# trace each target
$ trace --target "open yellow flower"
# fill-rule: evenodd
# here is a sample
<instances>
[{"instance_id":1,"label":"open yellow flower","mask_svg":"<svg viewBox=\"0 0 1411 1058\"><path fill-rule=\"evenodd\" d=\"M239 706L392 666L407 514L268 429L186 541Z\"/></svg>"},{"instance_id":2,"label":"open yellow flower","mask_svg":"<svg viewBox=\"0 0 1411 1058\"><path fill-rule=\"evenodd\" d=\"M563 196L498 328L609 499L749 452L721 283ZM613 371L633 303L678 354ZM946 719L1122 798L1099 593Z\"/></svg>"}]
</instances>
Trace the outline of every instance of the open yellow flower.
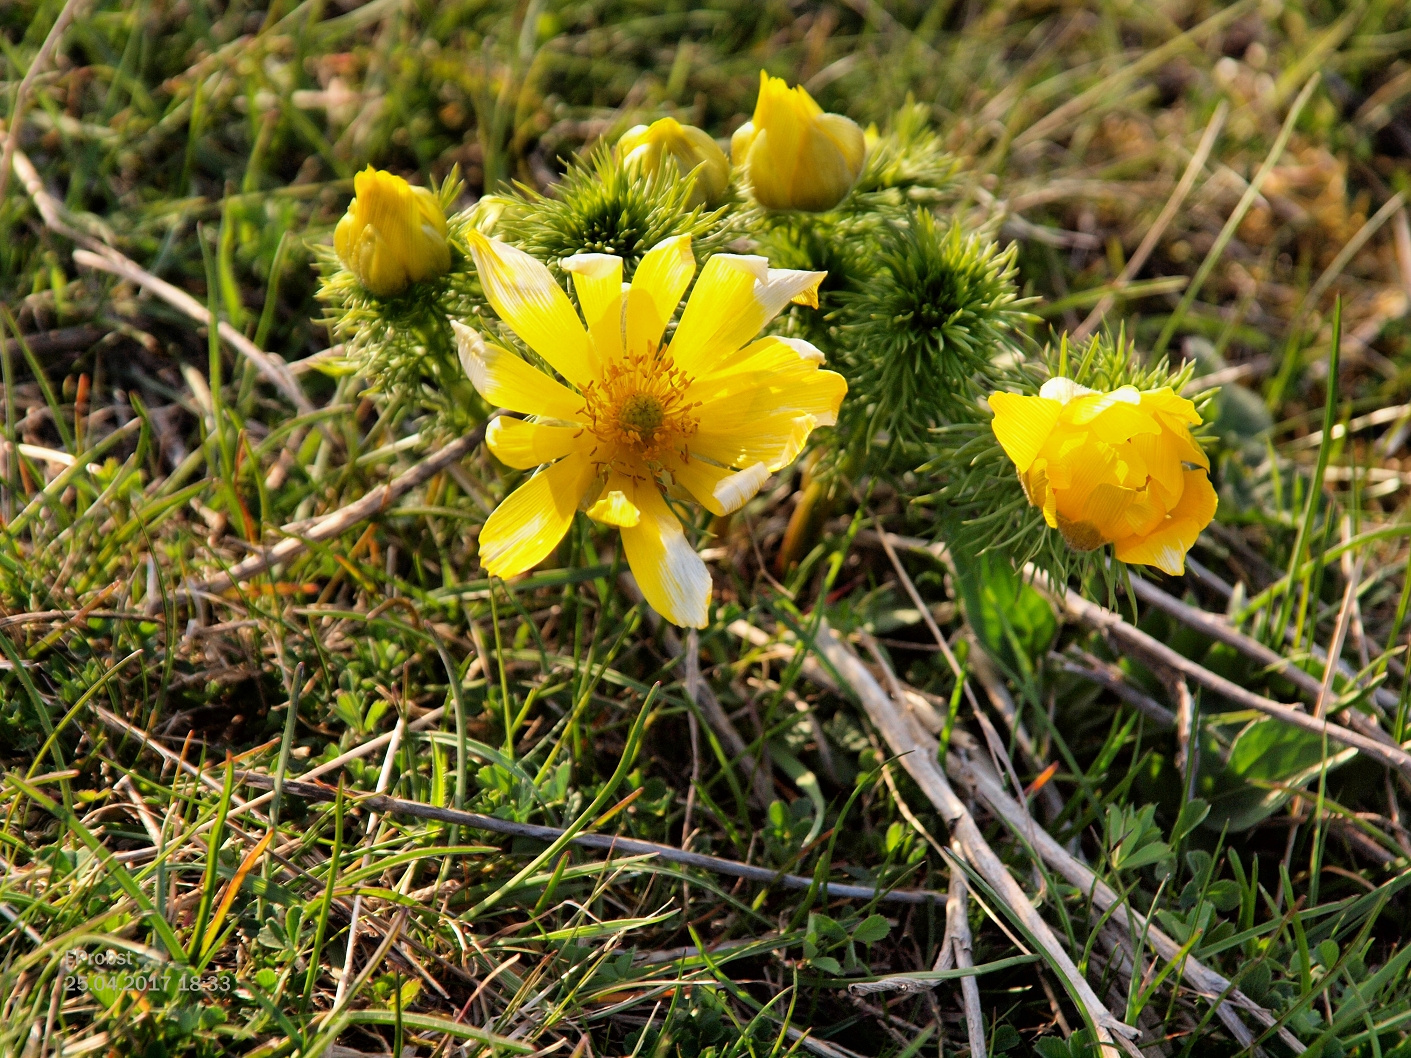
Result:
<instances>
[{"instance_id":1,"label":"open yellow flower","mask_svg":"<svg viewBox=\"0 0 1411 1058\"><path fill-rule=\"evenodd\" d=\"M1014 463L1030 504L1041 509L1048 525L1059 530L1070 547L1084 552L1112 542L1116 558L1126 563L1153 565L1174 576L1183 573L1185 555L1214 515L1218 500L1208 477L1209 461L1188 428L1201 422L1193 404L1166 387L1142 392L1128 385L1110 393L1095 392L1060 376L1047 380L1037 397L998 392L989 396L995 436Z\"/></svg>"},{"instance_id":2,"label":"open yellow flower","mask_svg":"<svg viewBox=\"0 0 1411 1058\"><path fill-rule=\"evenodd\" d=\"M410 284L443 275L450 267L450 252L447 240L447 221L438 197L427 188L412 186L399 176L369 167L354 177L355 196L334 232L334 248L343 263L371 293L383 297L399 294Z\"/></svg>"},{"instance_id":3,"label":"open yellow flower","mask_svg":"<svg viewBox=\"0 0 1411 1058\"><path fill-rule=\"evenodd\" d=\"M490 420L485 439L492 452L509 467L542 469L500 504L487 520L478 539L482 564L494 576L511 577L541 562L562 539L580 507L595 521L620 528L625 556L649 605L678 626L705 625L712 580L663 494L690 495L716 515L731 513L753 497L770 474L794 460L814 427L833 423L847 385L840 375L819 369L824 356L806 341L775 337L750 340L791 301L813 304L824 273L771 269L764 257L720 254L708 259L668 344L663 335L696 270L688 235L666 239L644 255L630 285L623 285L623 260L605 254L579 254L561 261L573 281L586 325L544 264L517 249L472 230L467 236L486 297L500 318L564 380L560 381L461 324L454 324L463 366L476 389L492 404L530 416L524 420L502 416Z\"/></svg>"},{"instance_id":4,"label":"open yellow flower","mask_svg":"<svg viewBox=\"0 0 1411 1058\"><path fill-rule=\"evenodd\" d=\"M665 164L673 164L682 176L694 173L695 179L688 206L703 205L711 209L720 203L728 187L730 171L729 161L714 139L701 129L682 124L667 116L648 125L638 125L628 129L618 141L615 151L624 164L637 167L646 172L656 172Z\"/></svg>"},{"instance_id":5,"label":"open yellow flower","mask_svg":"<svg viewBox=\"0 0 1411 1058\"><path fill-rule=\"evenodd\" d=\"M821 212L833 208L848 194L861 172L866 152L865 135L856 123L841 115L825 113L801 85L790 89L783 79L770 77L761 70L760 88L752 121L741 126L731 137L731 158L735 165L746 166L755 199L766 208Z\"/></svg>"}]
</instances>

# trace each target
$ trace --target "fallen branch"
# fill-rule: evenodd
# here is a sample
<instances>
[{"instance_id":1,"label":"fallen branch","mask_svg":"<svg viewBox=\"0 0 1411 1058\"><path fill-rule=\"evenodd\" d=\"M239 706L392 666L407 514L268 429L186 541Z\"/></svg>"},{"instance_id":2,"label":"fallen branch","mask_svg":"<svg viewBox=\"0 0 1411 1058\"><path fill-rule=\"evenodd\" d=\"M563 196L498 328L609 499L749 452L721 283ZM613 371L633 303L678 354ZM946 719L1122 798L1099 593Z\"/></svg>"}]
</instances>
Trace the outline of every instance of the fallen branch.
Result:
<instances>
[{"instance_id":1,"label":"fallen branch","mask_svg":"<svg viewBox=\"0 0 1411 1058\"><path fill-rule=\"evenodd\" d=\"M15 147L9 166L20 179L46 226L83 247L74 251L73 258L77 265L107 272L136 283L202 325L211 326L210 311L189 294L152 274L121 253L88 234L77 230L65 220L62 204L47 191L37 171L25 153ZM251 362L264 377L292 402L301 415L313 414L314 408L284 361L262 350L243 334L226 321L217 321L219 336ZM16 137L6 137L8 145Z\"/></svg>"},{"instance_id":2,"label":"fallen branch","mask_svg":"<svg viewBox=\"0 0 1411 1058\"><path fill-rule=\"evenodd\" d=\"M578 833L571 838L569 843L619 854L655 856L663 860L716 873L796 889L807 889L815 884L814 878L782 873L765 868L680 849L664 844L604 834ZM408 816L514 836L551 842L563 837L565 829L515 822L481 814L443 808L384 795L355 796L345 793L346 801L375 813ZM944 901L945 894L928 890L906 889L883 890L874 887L826 882L820 885L828 897L910 904ZM283 785L283 794L321 802L335 802L338 791L325 785L287 780ZM239 781L258 789L271 790L274 784L273 777L247 772Z\"/></svg>"},{"instance_id":3,"label":"fallen branch","mask_svg":"<svg viewBox=\"0 0 1411 1058\"><path fill-rule=\"evenodd\" d=\"M1081 974L1063 946L983 836L972 815L954 791L935 758L935 744L918 729L904 703L893 702L859 657L822 621L813 642L818 652L851 687L870 719L916 783L940 813L966 860L1005 902L1010 911L1044 949L1050 966L1065 977L1071 994L1080 1002L1098 1035L1099 1043L1110 1049L1120 1047L1136 1058L1141 1054L1132 1041L1138 1031L1111 1014Z\"/></svg>"},{"instance_id":4,"label":"fallen branch","mask_svg":"<svg viewBox=\"0 0 1411 1058\"><path fill-rule=\"evenodd\" d=\"M698 656L683 645L678 635L662 621L655 611L647 608L648 619L661 634L663 643L674 658L685 658L683 685L688 698L697 707L731 759L738 763L751 790L751 799L757 808L766 809L774 798L773 791L766 766L750 754L748 745L723 708L713 690L700 674ZM631 571L624 571L618 578L619 587L634 603L641 604L645 601ZM698 644L697 634L692 630L689 636L691 644Z\"/></svg>"},{"instance_id":5,"label":"fallen branch","mask_svg":"<svg viewBox=\"0 0 1411 1058\"><path fill-rule=\"evenodd\" d=\"M1180 955L1181 945L1135 911L1092 871L1040 827L1033 834L1026 821L1028 815L1005 791L999 776L977 758L967 760L951 752L947 759L947 772L971 790L1019 835L1031 843L1034 852L1067 881L1091 896L1095 905L1104 912L1113 907L1113 918L1133 935L1144 935L1157 953L1168 961ZM1231 1008L1242 1009L1268 1028L1276 1021L1272 1014L1232 985L1228 979L1207 967L1192 955L1186 953L1180 966L1181 975L1186 984L1206 999L1220 1002L1215 1011L1242 1046L1247 1047L1253 1042L1253 1037ZM1280 1029L1280 1038L1298 1054L1306 1048L1287 1029Z\"/></svg>"},{"instance_id":6,"label":"fallen branch","mask_svg":"<svg viewBox=\"0 0 1411 1058\"><path fill-rule=\"evenodd\" d=\"M119 252L105 245L97 250L75 249L73 259L78 265L114 274L137 284L204 326L210 326L212 317L208 309L186 292L153 275ZM301 415L313 414L315 409L282 359L265 352L223 319L216 324L220 337L252 363L261 374L292 403Z\"/></svg>"},{"instance_id":7,"label":"fallen branch","mask_svg":"<svg viewBox=\"0 0 1411 1058\"><path fill-rule=\"evenodd\" d=\"M949 891L946 908L945 940L957 969L961 970L973 968L972 937L968 919L968 888L963 872L952 865ZM973 974L961 979L962 999L966 1017L967 1033L972 1058L986 1058L985 1035L978 985Z\"/></svg>"},{"instance_id":8,"label":"fallen branch","mask_svg":"<svg viewBox=\"0 0 1411 1058\"><path fill-rule=\"evenodd\" d=\"M1078 593L1066 588L1055 589L1038 570L1029 569L1035 584L1046 587L1070 618L1104 634L1116 647L1137 655L1147 663L1185 677L1245 708L1252 709L1314 734L1355 749L1385 765L1411 777L1411 755L1395 743L1386 743L1252 692L1192 661L1128 623L1120 616L1083 598Z\"/></svg>"},{"instance_id":9,"label":"fallen branch","mask_svg":"<svg viewBox=\"0 0 1411 1058\"><path fill-rule=\"evenodd\" d=\"M448 444L390 482L372 490L359 499L310 523L282 527L284 532L297 533L243 560L217 576L179 588L176 594L189 597L204 594L217 594L289 560L309 549L311 545L336 537L351 527L380 513L396 500L472 450L483 437L484 425ZM148 600L148 608L153 611L161 608L162 599Z\"/></svg>"}]
</instances>

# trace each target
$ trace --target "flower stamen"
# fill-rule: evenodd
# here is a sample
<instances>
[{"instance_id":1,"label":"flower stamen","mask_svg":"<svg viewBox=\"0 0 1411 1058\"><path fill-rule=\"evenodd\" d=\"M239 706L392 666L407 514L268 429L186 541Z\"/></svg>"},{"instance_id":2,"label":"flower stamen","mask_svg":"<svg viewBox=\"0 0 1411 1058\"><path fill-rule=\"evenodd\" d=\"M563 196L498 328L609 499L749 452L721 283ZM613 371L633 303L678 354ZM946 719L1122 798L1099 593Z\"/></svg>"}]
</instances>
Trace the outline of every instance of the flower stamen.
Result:
<instances>
[{"instance_id":1,"label":"flower stamen","mask_svg":"<svg viewBox=\"0 0 1411 1058\"><path fill-rule=\"evenodd\" d=\"M665 351L653 346L641 352L627 354L621 363L607 365L600 382L588 384L583 390L585 417L592 432L603 444L599 461L606 466L627 458L654 462L665 451L683 449L686 441L696 432L700 421L691 413L699 402L687 402L685 397L691 379L676 367Z\"/></svg>"}]
</instances>

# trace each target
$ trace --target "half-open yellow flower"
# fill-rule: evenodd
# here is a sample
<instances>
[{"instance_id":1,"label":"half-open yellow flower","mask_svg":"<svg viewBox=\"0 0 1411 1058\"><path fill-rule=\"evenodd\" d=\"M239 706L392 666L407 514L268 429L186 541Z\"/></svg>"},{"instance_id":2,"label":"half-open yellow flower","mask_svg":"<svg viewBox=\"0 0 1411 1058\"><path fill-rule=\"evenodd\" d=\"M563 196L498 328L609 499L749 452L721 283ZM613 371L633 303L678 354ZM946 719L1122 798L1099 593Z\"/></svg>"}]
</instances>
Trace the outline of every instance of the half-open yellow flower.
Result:
<instances>
[{"instance_id":1,"label":"half-open yellow flower","mask_svg":"<svg viewBox=\"0 0 1411 1058\"><path fill-rule=\"evenodd\" d=\"M1060 376L1047 380L1037 397L998 392L989 397L995 436L1015 464L1029 503L1041 509L1048 525L1059 530L1070 547L1084 552L1112 542L1117 559L1127 563L1153 565L1174 576L1183 573L1185 555L1214 515L1218 500L1208 477L1209 461L1188 428L1201 422L1193 404L1166 387L1143 392L1129 385L1109 393L1095 392Z\"/></svg>"},{"instance_id":2,"label":"half-open yellow flower","mask_svg":"<svg viewBox=\"0 0 1411 1058\"><path fill-rule=\"evenodd\" d=\"M491 403L531 418L494 417L485 432L489 449L509 467L540 470L500 504L487 520L478 539L482 564L494 576L511 577L540 563L562 539L580 507L595 521L619 528L626 557L648 604L676 625L704 627L711 589L710 576L665 497L690 495L716 515L733 512L754 496L769 475L795 459L814 427L833 424L847 385L840 375L820 369L823 354L803 340L775 337L750 340L791 301L814 303L824 273L771 269L764 257L721 254L708 259L668 343L663 335L696 270L688 235L669 238L645 253L629 286L623 283L623 261L609 254L579 254L561 261L573 281L584 320L543 264L517 249L472 230L468 237L486 298L502 320L559 375L555 378L464 325L454 324L463 366L476 389Z\"/></svg>"},{"instance_id":3,"label":"half-open yellow flower","mask_svg":"<svg viewBox=\"0 0 1411 1058\"><path fill-rule=\"evenodd\" d=\"M355 196L334 232L334 248L343 263L371 293L384 297L400 293L410 284L439 276L448 270L451 262L447 236L447 221L438 197L427 188L412 186L399 176L369 167L354 177Z\"/></svg>"},{"instance_id":4,"label":"half-open yellow flower","mask_svg":"<svg viewBox=\"0 0 1411 1058\"><path fill-rule=\"evenodd\" d=\"M766 208L822 212L837 206L854 185L862 169L866 151L865 135L858 125L842 115L825 113L801 85L790 89L783 79L770 77L761 70L760 88L752 121L741 126L731 137L731 160L738 166L746 166L755 199Z\"/></svg>"},{"instance_id":5,"label":"half-open yellow flower","mask_svg":"<svg viewBox=\"0 0 1411 1058\"><path fill-rule=\"evenodd\" d=\"M665 164L674 165L682 177L694 173L694 186L686 204L690 207L701 205L712 208L721 202L729 185L730 165L724 153L712 137L699 128L682 124L667 116L648 125L638 125L628 129L618 141L615 151L625 165L636 167L645 172L656 173Z\"/></svg>"}]
</instances>

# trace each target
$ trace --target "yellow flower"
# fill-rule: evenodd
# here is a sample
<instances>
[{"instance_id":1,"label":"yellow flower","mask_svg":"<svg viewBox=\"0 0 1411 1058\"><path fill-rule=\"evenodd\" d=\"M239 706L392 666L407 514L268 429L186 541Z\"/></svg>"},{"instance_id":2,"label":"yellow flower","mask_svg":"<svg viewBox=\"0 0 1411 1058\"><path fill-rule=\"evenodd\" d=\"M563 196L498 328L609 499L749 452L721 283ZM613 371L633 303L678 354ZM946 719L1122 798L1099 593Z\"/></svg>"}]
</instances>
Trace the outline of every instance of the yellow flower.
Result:
<instances>
[{"instance_id":1,"label":"yellow flower","mask_svg":"<svg viewBox=\"0 0 1411 1058\"><path fill-rule=\"evenodd\" d=\"M565 259L587 326L545 266L519 249L470 231L470 246L487 299L501 319L565 381L553 377L463 325L454 324L463 366L475 387L490 403L531 418L494 417L486 430L486 443L499 460L512 467L541 470L496 507L478 538L482 563L493 576L511 577L543 561L563 537L580 507L596 522L619 527L626 558L649 605L677 625L705 625L712 580L664 495L691 496L715 515L735 511L754 495L770 475L796 458L813 427L832 424L847 386L840 375L819 369L824 356L806 341L755 335L791 301L813 302L824 273L770 269L764 257L720 254L708 259L668 344L662 336L696 270L688 235L666 239L643 256L630 287L622 282L623 262L616 256L584 253Z\"/></svg>"},{"instance_id":2,"label":"yellow flower","mask_svg":"<svg viewBox=\"0 0 1411 1058\"><path fill-rule=\"evenodd\" d=\"M825 211L834 207L848 194L861 172L866 151L864 132L845 116L825 113L801 85L790 89L781 78L771 78L763 71L753 120L738 128L731 139L731 158L736 165L747 166L754 196L765 208Z\"/></svg>"},{"instance_id":3,"label":"yellow flower","mask_svg":"<svg viewBox=\"0 0 1411 1058\"><path fill-rule=\"evenodd\" d=\"M623 163L650 173L657 172L665 162L672 162L682 176L694 173L695 181L692 193L687 203L690 208L701 204L710 209L721 203L729 183L730 165L724 153L713 139L701 129L680 123L669 117L658 120L650 125L638 125L626 130L614 149Z\"/></svg>"},{"instance_id":4,"label":"yellow flower","mask_svg":"<svg viewBox=\"0 0 1411 1058\"><path fill-rule=\"evenodd\" d=\"M446 218L437 196L427 188L410 186L403 178L369 167L354 177L355 196L334 232L334 248L343 263L371 293L381 297L400 293L410 284L441 275L451 267Z\"/></svg>"},{"instance_id":5,"label":"yellow flower","mask_svg":"<svg viewBox=\"0 0 1411 1058\"><path fill-rule=\"evenodd\" d=\"M1215 514L1217 498L1208 478L1209 461L1188 430L1201 421L1192 403L1166 387L1142 392L1129 385L1110 393L1095 392L1060 376L1046 382L1036 397L997 392L989 397L995 436L1014 463L1030 504L1041 508L1048 526L1059 529L1070 548L1084 552L1112 542L1117 559L1128 563L1153 565L1174 576L1183 573L1185 555Z\"/></svg>"}]
</instances>

